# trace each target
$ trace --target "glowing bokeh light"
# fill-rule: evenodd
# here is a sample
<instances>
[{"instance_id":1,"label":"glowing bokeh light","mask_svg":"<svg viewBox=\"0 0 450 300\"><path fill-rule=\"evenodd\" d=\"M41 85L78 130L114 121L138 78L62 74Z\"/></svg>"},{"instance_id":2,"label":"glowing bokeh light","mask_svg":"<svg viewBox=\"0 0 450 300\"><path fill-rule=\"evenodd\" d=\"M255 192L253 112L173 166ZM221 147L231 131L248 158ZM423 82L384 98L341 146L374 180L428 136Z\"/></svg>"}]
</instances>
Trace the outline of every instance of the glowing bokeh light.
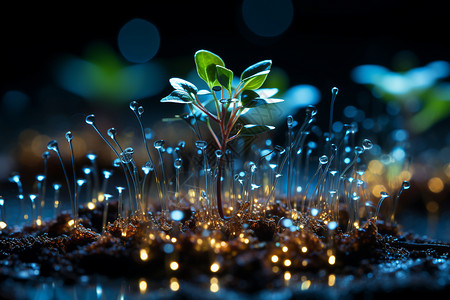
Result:
<instances>
[{"instance_id":1,"label":"glowing bokeh light","mask_svg":"<svg viewBox=\"0 0 450 300\"><path fill-rule=\"evenodd\" d=\"M160 43L160 37L159 32L155 25L143 19L135 18L124 25L120 30L118 36L118 44L121 54L129 61L133 63L143 63L147 62L155 56L159 49Z\"/></svg>"}]
</instances>

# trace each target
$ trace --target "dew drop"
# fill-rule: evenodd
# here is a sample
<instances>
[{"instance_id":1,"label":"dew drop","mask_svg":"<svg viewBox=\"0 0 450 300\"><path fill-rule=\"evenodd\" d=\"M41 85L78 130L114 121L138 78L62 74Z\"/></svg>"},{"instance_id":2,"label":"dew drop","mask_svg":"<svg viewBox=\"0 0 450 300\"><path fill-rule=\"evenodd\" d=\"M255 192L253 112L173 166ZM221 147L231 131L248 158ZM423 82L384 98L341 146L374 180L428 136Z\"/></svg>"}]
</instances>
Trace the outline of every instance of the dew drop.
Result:
<instances>
[{"instance_id":1,"label":"dew drop","mask_svg":"<svg viewBox=\"0 0 450 300\"><path fill-rule=\"evenodd\" d=\"M404 190L405 188L405 190L410 188L410 182L408 181L403 181L402 186Z\"/></svg>"},{"instance_id":2,"label":"dew drop","mask_svg":"<svg viewBox=\"0 0 450 300\"><path fill-rule=\"evenodd\" d=\"M65 135L66 140L69 142L71 142L73 138L73 135L71 131L67 131Z\"/></svg>"},{"instance_id":3,"label":"dew drop","mask_svg":"<svg viewBox=\"0 0 450 300\"><path fill-rule=\"evenodd\" d=\"M88 159L92 162L97 158L97 155L93 153L89 153L86 155Z\"/></svg>"},{"instance_id":4,"label":"dew drop","mask_svg":"<svg viewBox=\"0 0 450 300\"><path fill-rule=\"evenodd\" d=\"M361 147L357 146L354 148L356 154L361 155L359 154L363 154L365 149Z\"/></svg>"},{"instance_id":5,"label":"dew drop","mask_svg":"<svg viewBox=\"0 0 450 300\"><path fill-rule=\"evenodd\" d=\"M364 150L368 150L372 149L373 145L373 143L368 139L364 139L362 143L362 145L364 149Z\"/></svg>"},{"instance_id":6,"label":"dew drop","mask_svg":"<svg viewBox=\"0 0 450 300\"><path fill-rule=\"evenodd\" d=\"M379 193L381 194L380 195L382 199L390 197L389 196L389 194L387 192L383 191Z\"/></svg>"},{"instance_id":7,"label":"dew drop","mask_svg":"<svg viewBox=\"0 0 450 300\"><path fill-rule=\"evenodd\" d=\"M160 149L164 146L165 142L164 140L157 140L159 141L155 141L154 144L155 149L159 149L158 150Z\"/></svg>"},{"instance_id":8,"label":"dew drop","mask_svg":"<svg viewBox=\"0 0 450 300\"><path fill-rule=\"evenodd\" d=\"M47 145L47 149L50 150L57 152L59 151L58 148L58 142L55 140L50 141Z\"/></svg>"},{"instance_id":9,"label":"dew drop","mask_svg":"<svg viewBox=\"0 0 450 300\"><path fill-rule=\"evenodd\" d=\"M130 102L129 106L131 110L136 111L138 109L138 105L139 105L137 101L133 101L131 102Z\"/></svg>"},{"instance_id":10,"label":"dew drop","mask_svg":"<svg viewBox=\"0 0 450 300\"><path fill-rule=\"evenodd\" d=\"M152 163L149 161L147 161L142 167L141 169L143 170L144 174L147 174L154 169Z\"/></svg>"},{"instance_id":11,"label":"dew drop","mask_svg":"<svg viewBox=\"0 0 450 300\"><path fill-rule=\"evenodd\" d=\"M85 119L85 122L90 125L94 125L95 123L95 116L94 114L90 114L92 115L88 115Z\"/></svg>"},{"instance_id":12,"label":"dew drop","mask_svg":"<svg viewBox=\"0 0 450 300\"><path fill-rule=\"evenodd\" d=\"M117 132L115 128L112 128L108 129L107 133L110 138L114 140L117 133Z\"/></svg>"},{"instance_id":13,"label":"dew drop","mask_svg":"<svg viewBox=\"0 0 450 300\"><path fill-rule=\"evenodd\" d=\"M181 158L177 158L177 160L176 158L174 162L174 166L176 169L180 169L182 165L182 161L183 162Z\"/></svg>"},{"instance_id":14,"label":"dew drop","mask_svg":"<svg viewBox=\"0 0 450 300\"><path fill-rule=\"evenodd\" d=\"M292 129L294 124L294 120L292 116L293 115L288 115L287 118L287 127L290 129Z\"/></svg>"},{"instance_id":15,"label":"dew drop","mask_svg":"<svg viewBox=\"0 0 450 300\"><path fill-rule=\"evenodd\" d=\"M323 165L327 164L328 162L328 157L326 155L322 155L319 159L319 163Z\"/></svg>"},{"instance_id":16,"label":"dew drop","mask_svg":"<svg viewBox=\"0 0 450 300\"><path fill-rule=\"evenodd\" d=\"M141 116L142 116L143 112L144 114L144 110L143 106L139 106L137 112L138 110L138 115Z\"/></svg>"},{"instance_id":17,"label":"dew drop","mask_svg":"<svg viewBox=\"0 0 450 300\"><path fill-rule=\"evenodd\" d=\"M116 167L122 166L121 165L121 160L118 158L116 158L113 162L113 166Z\"/></svg>"},{"instance_id":18,"label":"dew drop","mask_svg":"<svg viewBox=\"0 0 450 300\"><path fill-rule=\"evenodd\" d=\"M42 157L45 161L46 160L50 157L50 152L46 151L44 153L43 151Z\"/></svg>"},{"instance_id":19,"label":"dew drop","mask_svg":"<svg viewBox=\"0 0 450 300\"><path fill-rule=\"evenodd\" d=\"M219 159L222 157L223 153L221 150L216 150L215 153L216 157Z\"/></svg>"},{"instance_id":20,"label":"dew drop","mask_svg":"<svg viewBox=\"0 0 450 300\"><path fill-rule=\"evenodd\" d=\"M315 106L309 105L306 109L306 114L308 118L311 118L317 114L317 108Z\"/></svg>"},{"instance_id":21,"label":"dew drop","mask_svg":"<svg viewBox=\"0 0 450 300\"><path fill-rule=\"evenodd\" d=\"M207 145L207 142L202 140L199 140L195 142L195 144L198 149L202 150L206 149Z\"/></svg>"}]
</instances>

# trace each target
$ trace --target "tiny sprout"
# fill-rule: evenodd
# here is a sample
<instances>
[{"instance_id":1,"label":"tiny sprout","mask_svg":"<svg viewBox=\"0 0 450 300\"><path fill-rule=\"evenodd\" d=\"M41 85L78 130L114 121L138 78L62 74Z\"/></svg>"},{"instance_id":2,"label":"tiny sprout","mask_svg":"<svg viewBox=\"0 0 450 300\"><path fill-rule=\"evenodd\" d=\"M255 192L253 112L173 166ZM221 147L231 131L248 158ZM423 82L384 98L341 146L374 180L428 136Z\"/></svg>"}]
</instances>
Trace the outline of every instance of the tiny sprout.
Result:
<instances>
[{"instance_id":1,"label":"tiny sprout","mask_svg":"<svg viewBox=\"0 0 450 300\"><path fill-rule=\"evenodd\" d=\"M217 150L216 149L215 154L218 159L222 157L223 153L221 150Z\"/></svg>"},{"instance_id":2,"label":"tiny sprout","mask_svg":"<svg viewBox=\"0 0 450 300\"><path fill-rule=\"evenodd\" d=\"M334 97L338 94L339 90L337 87L333 87L331 90L331 92Z\"/></svg>"}]
</instances>

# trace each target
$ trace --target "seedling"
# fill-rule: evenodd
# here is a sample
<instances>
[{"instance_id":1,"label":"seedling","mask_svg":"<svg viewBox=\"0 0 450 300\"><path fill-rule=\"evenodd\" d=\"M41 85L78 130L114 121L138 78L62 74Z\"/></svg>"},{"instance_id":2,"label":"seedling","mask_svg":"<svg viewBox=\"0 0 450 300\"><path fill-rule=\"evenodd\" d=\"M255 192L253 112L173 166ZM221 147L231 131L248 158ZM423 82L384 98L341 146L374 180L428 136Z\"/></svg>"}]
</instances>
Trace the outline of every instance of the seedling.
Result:
<instances>
[{"instance_id":1,"label":"seedling","mask_svg":"<svg viewBox=\"0 0 450 300\"><path fill-rule=\"evenodd\" d=\"M264 60L250 66L241 73L237 86L233 86L234 72L225 67L225 63L218 55L206 50L198 50L194 56L197 72L200 78L206 82L209 90L200 90L192 83L180 78L171 78L170 83L175 90L161 100L161 102L167 102L187 104L190 110L190 114L197 120L195 129L200 140L201 136L198 123L199 119L204 121L218 149L224 154L230 142L241 136L251 136L263 133L273 129L273 126L262 124L242 124L238 121L248 110L262 105L278 103L284 100L271 98L274 94L269 92L265 89L260 89L269 74L272 64L272 60ZM222 179L224 156L222 155L218 158L217 167L217 173L215 178L217 207L220 218L225 219L222 201ZM208 101L201 101L199 96L211 94L215 110L210 110L207 106ZM212 123L217 125L215 130ZM199 110L200 116L196 115Z\"/></svg>"}]
</instances>

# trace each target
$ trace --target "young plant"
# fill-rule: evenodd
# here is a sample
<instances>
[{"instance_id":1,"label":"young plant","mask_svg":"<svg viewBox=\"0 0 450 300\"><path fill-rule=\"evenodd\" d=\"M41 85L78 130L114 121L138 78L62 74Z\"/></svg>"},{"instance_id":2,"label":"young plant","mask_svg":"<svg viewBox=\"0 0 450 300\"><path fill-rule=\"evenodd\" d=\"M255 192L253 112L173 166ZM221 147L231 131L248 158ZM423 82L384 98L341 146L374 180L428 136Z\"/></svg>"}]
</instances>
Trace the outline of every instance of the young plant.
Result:
<instances>
[{"instance_id":1,"label":"young plant","mask_svg":"<svg viewBox=\"0 0 450 300\"><path fill-rule=\"evenodd\" d=\"M236 87L232 86L234 73L225 67L223 60L217 55L207 50L198 50L194 56L198 76L206 82L209 90L200 90L192 83L179 78L171 78L170 83L175 90L161 100L161 102L167 102L187 104L193 117L198 121L195 111L195 107L204 118L212 137L217 145L218 149L225 153L228 143L241 136L250 136L266 132L273 129L273 126L257 124L251 124L241 125L238 121L248 110L263 105L281 102L284 100L271 98L276 93L277 89L259 89L264 83L270 71L272 60L261 61L245 69L240 76L239 82ZM224 218L222 199L222 186L221 182L224 156L221 156L218 160L216 183L216 195L218 211L221 218ZM207 107L207 100L202 103L199 99L199 95L211 95L216 110L211 112ZM197 124L197 135L201 137ZM217 125L213 130L212 121Z\"/></svg>"}]
</instances>

